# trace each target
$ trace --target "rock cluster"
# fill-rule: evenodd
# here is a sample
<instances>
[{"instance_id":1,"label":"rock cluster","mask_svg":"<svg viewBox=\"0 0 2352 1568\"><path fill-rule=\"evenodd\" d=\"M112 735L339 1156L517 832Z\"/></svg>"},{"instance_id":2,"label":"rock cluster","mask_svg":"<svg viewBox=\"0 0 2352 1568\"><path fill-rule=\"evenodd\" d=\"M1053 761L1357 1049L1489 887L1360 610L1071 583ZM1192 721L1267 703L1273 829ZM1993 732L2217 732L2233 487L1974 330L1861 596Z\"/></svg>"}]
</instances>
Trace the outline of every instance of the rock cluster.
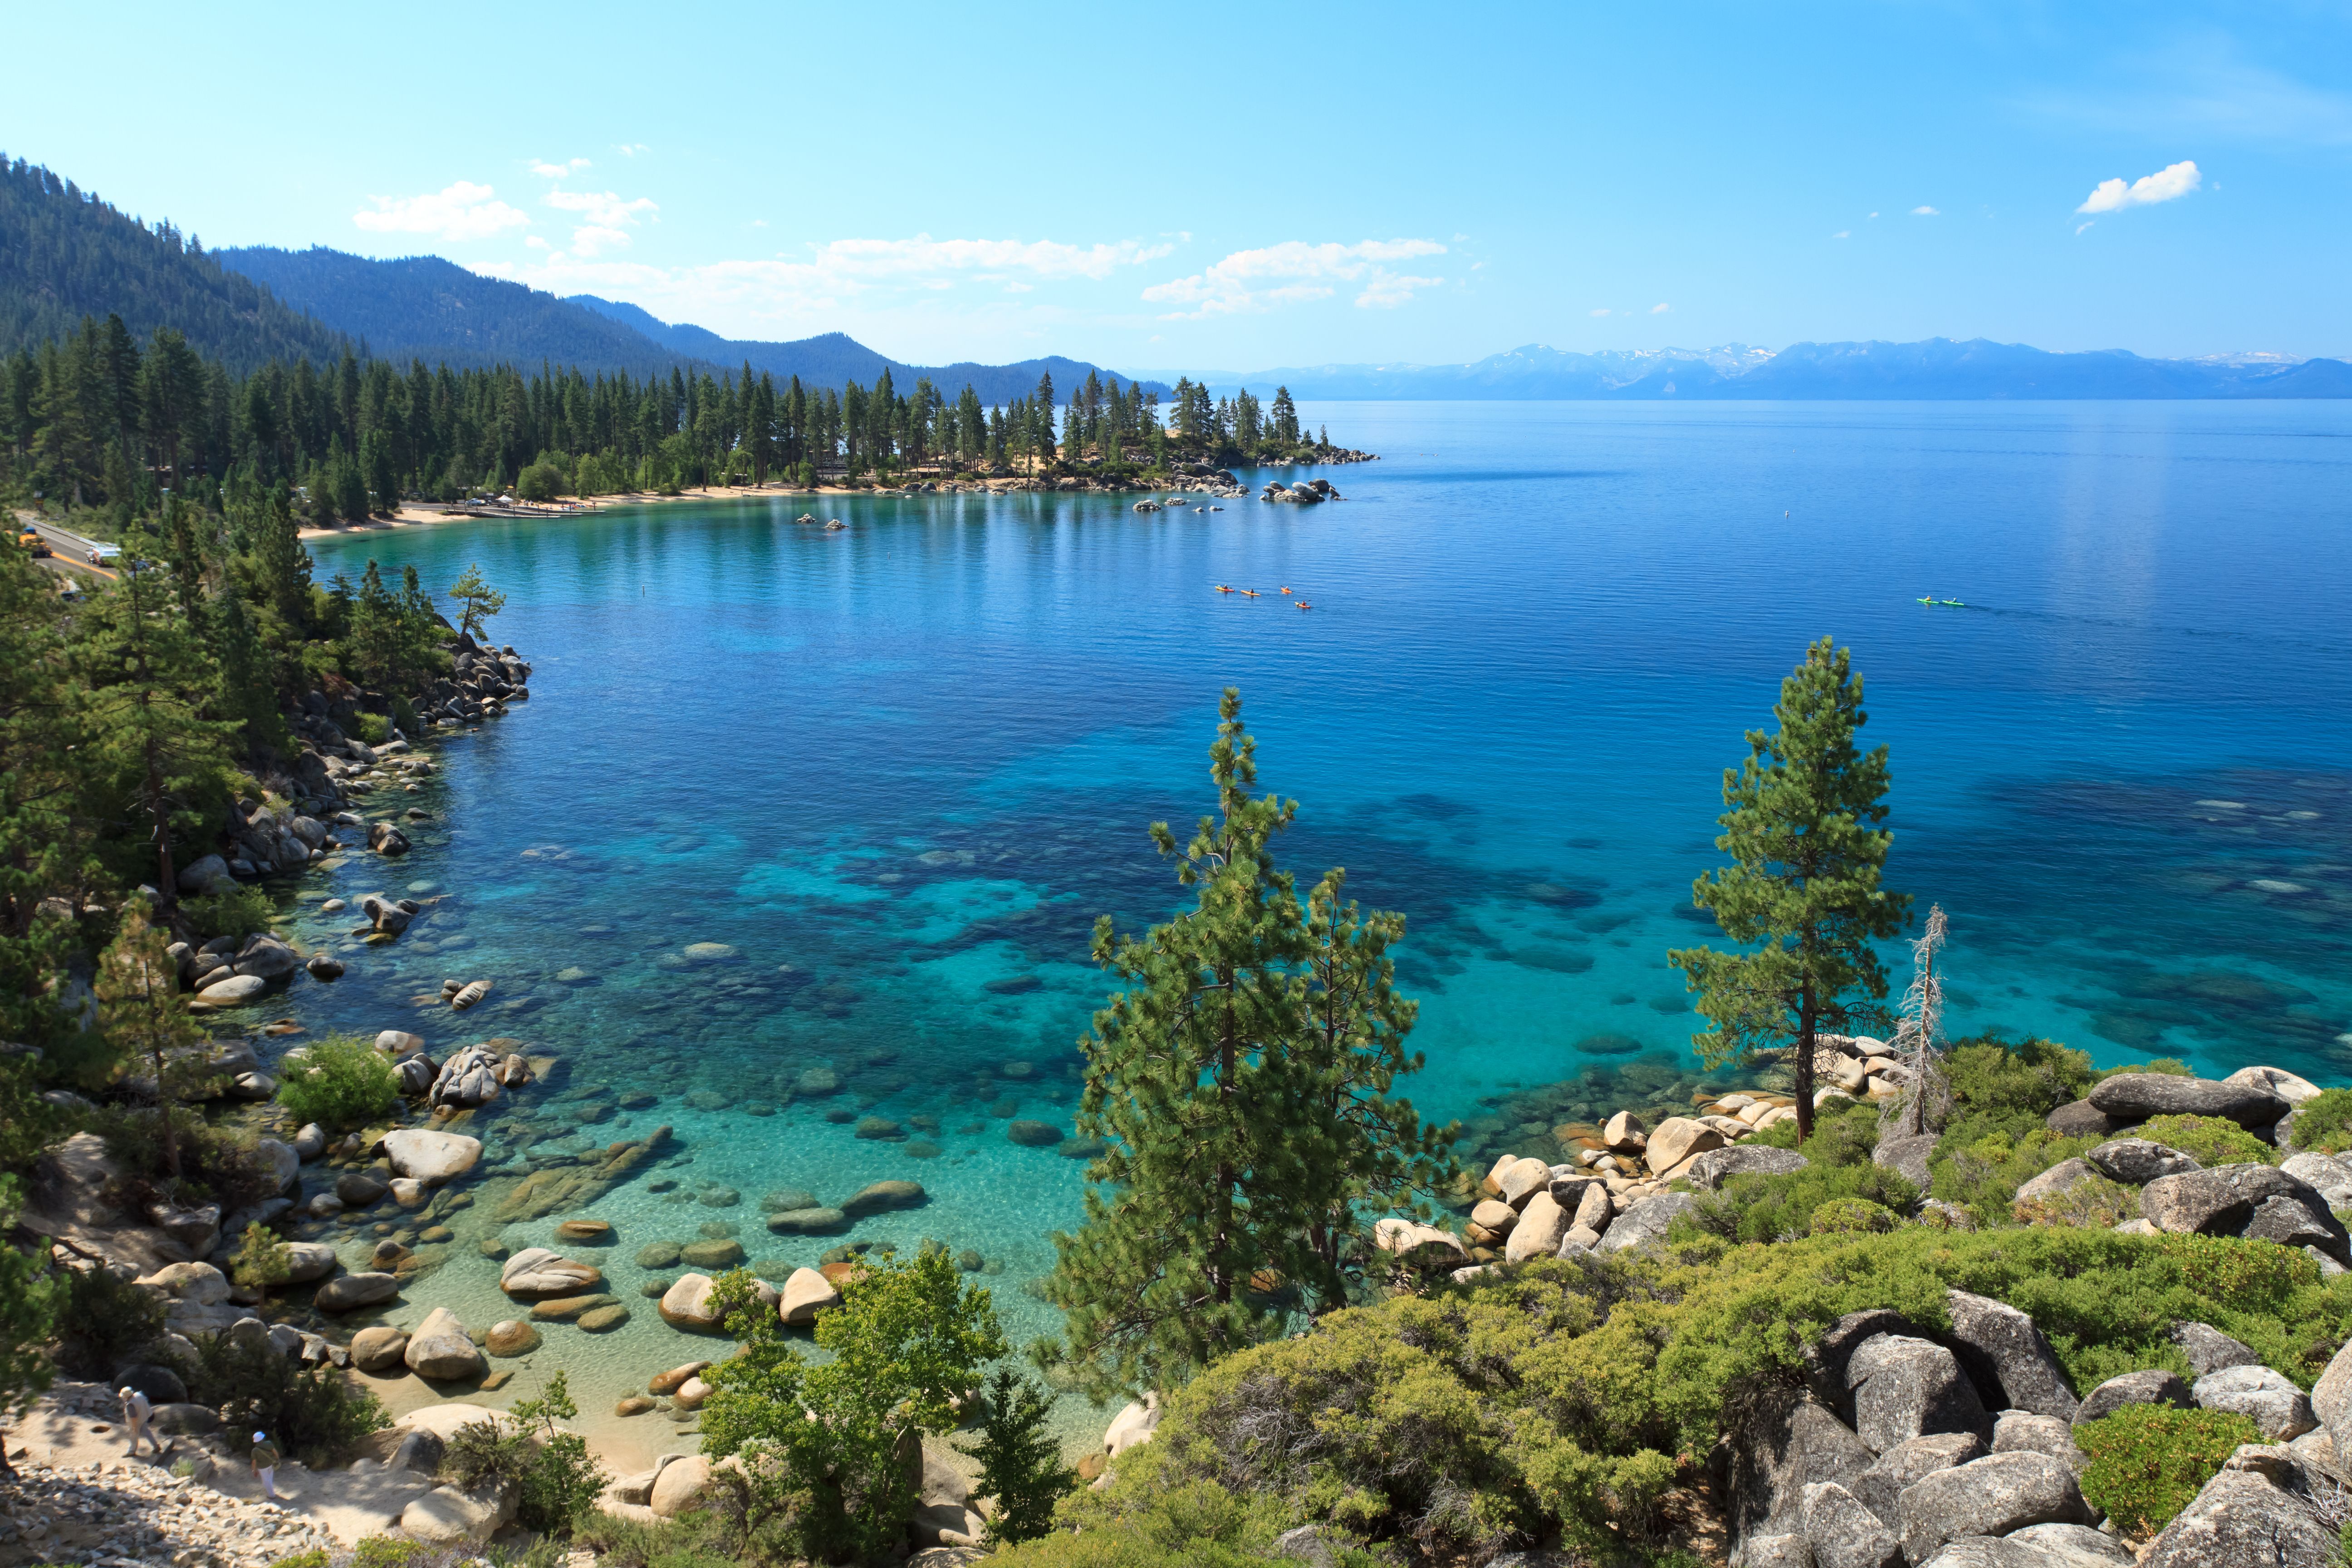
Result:
<instances>
[{"instance_id":1,"label":"rock cluster","mask_svg":"<svg viewBox=\"0 0 2352 1568\"><path fill-rule=\"evenodd\" d=\"M2326 1497L2336 1494L2332 1441L2315 1435L2314 1403L2328 1408L2329 1381L2303 1404L2292 1383L2207 1324L2182 1323L2174 1337L2200 1358L2231 1363L2205 1372L2192 1389L2161 1368L2115 1377L2077 1401L2047 1342L2023 1314L1996 1300L1948 1291L1949 1329L1930 1332L1885 1310L1850 1314L1825 1331L1808 1354L1806 1388L1766 1388L1737 1406L1717 1458L1738 1568L1794 1563L1822 1568L2068 1568L2134 1563L2135 1554L2105 1531L2076 1482L2084 1461L2072 1431L2132 1403L2160 1403L2253 1413L2271 1445L2242 1447L2138 1560L2166 1568L2215 1568L2254 1562L2324 1565L2336 1533L2325 1521ZM2340 1381L2340 1411L2352 1438L2352 1351L2329 1369Z\"/></svg>"},{"instance_id":2,"label":"rock cluster","mask_svg":"<svg viewBox=\"0 0 2352 1568\"><path fill-rule=\"evenodd\" d=\"M0 1478L0 1548L34 1561L119 1563L210 1563L228 1568L256 1568L313 1549L335 1550L336 1541L324 1526L275 1506L224 1495L192 1475L181 1477L158 1465L126 1458L62 1468L19 1459L14 1479ZM191 1462L191 1469L212 1469L209 1458ZM113 1414L104 1404L92 1403L89 1414Z\"/></svg>"}]
</instances>

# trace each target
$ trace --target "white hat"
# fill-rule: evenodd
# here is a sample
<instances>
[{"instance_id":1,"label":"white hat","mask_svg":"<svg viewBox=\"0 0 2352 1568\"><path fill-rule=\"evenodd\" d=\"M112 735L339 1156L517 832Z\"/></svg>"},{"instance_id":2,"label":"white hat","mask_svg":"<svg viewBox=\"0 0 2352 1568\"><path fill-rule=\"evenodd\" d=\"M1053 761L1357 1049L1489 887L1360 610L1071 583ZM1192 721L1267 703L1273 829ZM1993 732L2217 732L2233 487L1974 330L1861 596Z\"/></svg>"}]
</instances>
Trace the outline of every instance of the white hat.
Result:
<instances>
[{"instance_id":1,"label":"white hat","mask_svg":"<svg viewBox=\"0 0 2352 1568\"><path fill-rule=\"evenodd\" d=\"M133 1396L136 1391L130 1385L126 1384L121 1387L118 1391L119 1397L129 1398Z\"/></svg>"},{"instance_id":2,"label":"white hat","mask_svg":"<svg viewBox=\"0 0 2352 1568\"><path fill-rule=\"evenodd\" d=\"M257 1431L253 1434L253 1442L259 1443L266 1441L266 1434L260 1431Z\"/></svg>"}]
</instances>

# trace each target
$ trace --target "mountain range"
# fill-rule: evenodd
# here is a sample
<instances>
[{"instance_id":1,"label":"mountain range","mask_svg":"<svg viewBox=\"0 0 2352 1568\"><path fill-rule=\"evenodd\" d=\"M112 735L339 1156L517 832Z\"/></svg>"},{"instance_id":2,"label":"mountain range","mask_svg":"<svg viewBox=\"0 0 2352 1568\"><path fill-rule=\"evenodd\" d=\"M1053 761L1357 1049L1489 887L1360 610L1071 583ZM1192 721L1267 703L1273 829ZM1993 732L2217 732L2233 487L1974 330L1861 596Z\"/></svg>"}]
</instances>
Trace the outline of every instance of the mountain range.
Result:
<instances>
[{"instance_id":1,"label":"mountain range","mask_svg":"<svg viewBox=\"0 0 2352 1568\"><path fill-rule=\"evenodd\" d=\"M2148 358L2120 350L2058 353L2024 345L1937 338L1916 342L1799 342L1778 352L1735 343L1701 351L1676 349L1574 353L1532 344L1464 364L1328 364L1248 373L1212 372L1202 377L1213 388L1286 386L1294 397L1327 400L1469 399L1760 400L2336 398L2352 396L2352 363L2246 353L2192 360Z\"/></svg>"},{"instance_id":2,"label":"mountain range","mask_svg":"<svg viewBox=\"0 0 2352 1568\"><path fill-rule=\"evenodd\" d=\"M178 329L199 353L243 373L272 358L329 360L357 347L387 358L464 366L551 364L640 375L752 369L820 386L874 381L885 368L901 391L926 376L950 398L967 384L992 405L1030 395L1045 374L1064 396L1099 367L1066 358L924 366L897 361L837 332L786 342L732 341L696 325L665 322L635 305L584 295L562 298L425 256L378 260L329 249L205 248L166 222L148 226L44 168L0 158L0 354L37 346L111 311L142 341L159 327ZM2019 344L1933 339L1919 342L1801 342L1778 351L1745 346L1582 353L1532 344L1464 364L1328 364L1195 375L1220 392L1246 384L1265 396L1279 384L1302 399L1541 399L1705 400L2337 398L2352 396L2352 363L2257 354L2159 360L2119 350L2057 353ZM1173 371L1117 376L1168 395Z\"/></svg>"},{"instance_id":3,"label":"mountain range","mask_svg":"<svg viewBox=\"0 0 2352 1568\"><path fill-rule=\"evenodd\" d=\"M361 341L380 356L465 365L548 363L644 374L679 365L690 371L735 372L746 363L782 381L797 374L804 384L840 387L852 379L869 385L887 369L902 395L925 376L950 398L969 384L984 404L1006 403L1034 393L1041 376L1050 374L1060 395L1081 384L1091 372L1126 384L1129 378L1058 355L996 366L970 363L928 367L897 361L837 332L791 342L732 341L698 326L664 322L641 308L585 294L565 298L477 273L430 255L380 261L317 246L302 252L259 247L215 251L220 264L266 287L276 298Z\"/></svg>"}]
</instances>

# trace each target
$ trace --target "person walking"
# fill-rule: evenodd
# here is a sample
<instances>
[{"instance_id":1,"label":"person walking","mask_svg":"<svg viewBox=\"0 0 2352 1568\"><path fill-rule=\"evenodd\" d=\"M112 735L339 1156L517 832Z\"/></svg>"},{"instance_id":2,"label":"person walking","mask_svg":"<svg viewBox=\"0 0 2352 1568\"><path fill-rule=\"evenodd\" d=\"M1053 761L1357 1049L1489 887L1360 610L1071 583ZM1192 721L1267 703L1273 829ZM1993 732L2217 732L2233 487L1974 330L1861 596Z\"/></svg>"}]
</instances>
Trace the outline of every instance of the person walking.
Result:
<instances>
[{"instance_id":1,"label":"person walking","mask_svg":"<svg viewBox=\"0 0 2352 1568\"><path fill-rule=\"evenodd\" d=\"M253 1447L250 1453L251 1471L260 1483L264 1499L273 1501L281 1500L274 1489L274 1472L281 1458L278 1448L267 1438L263 1432L253 1433Z\"/></svg>"},{"instance_id":2,"label":"person walking","mask_svg":"<svg viewBox=\"0 0 2352 1568\"><path fill-rule=\"evenodd\" d=\"M155 1455L160 1458L165 1451L152 1425L152 1408L147 1394L131 1386L126 1385L118 1390L124 1423L130 1434L129 1456L137 1457L139 1441L143 1435L152 1447Z\"/></svg>"}]
</instances>

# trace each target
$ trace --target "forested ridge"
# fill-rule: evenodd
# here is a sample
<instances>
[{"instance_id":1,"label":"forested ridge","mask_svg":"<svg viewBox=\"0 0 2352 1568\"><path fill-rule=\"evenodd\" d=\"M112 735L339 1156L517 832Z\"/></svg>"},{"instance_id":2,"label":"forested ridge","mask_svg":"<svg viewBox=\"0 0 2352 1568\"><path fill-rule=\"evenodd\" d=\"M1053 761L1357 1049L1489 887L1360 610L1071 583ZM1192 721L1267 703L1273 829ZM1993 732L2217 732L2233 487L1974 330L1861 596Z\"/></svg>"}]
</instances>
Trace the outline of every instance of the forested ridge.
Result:
<instances>
[{"instance_id":1,"label":"forested ridge","mask_svg":"<svg viewBox=\"0 0 2352 1568\"><path fill-rule=\"evenodd\" d=\"M222 267L198 242L163 221L150 227L42 167L0 157L0 353L11 353L65 337L88 315L118 314L141 339L166 327L179 333L196 353L246 373L272 359L332 360L348 346L341 334L283 304L252 279Z\"/></svg>"}]
</instances>

